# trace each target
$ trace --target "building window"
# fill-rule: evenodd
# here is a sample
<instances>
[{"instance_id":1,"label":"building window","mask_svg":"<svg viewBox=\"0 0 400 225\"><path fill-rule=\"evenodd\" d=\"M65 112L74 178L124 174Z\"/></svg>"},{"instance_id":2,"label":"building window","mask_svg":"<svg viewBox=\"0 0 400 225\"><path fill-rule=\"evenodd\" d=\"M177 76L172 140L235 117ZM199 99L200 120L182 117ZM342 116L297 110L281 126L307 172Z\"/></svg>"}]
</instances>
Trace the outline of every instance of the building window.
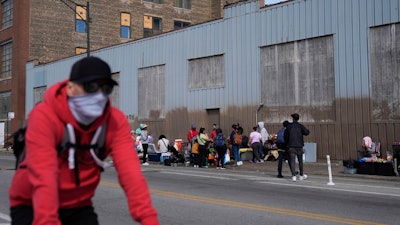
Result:
<instances>
[{"instance_id":1,"label":"building window","mask_svg":"<svg viewBox=\"0 0 400 225\"><path fill-rule=\"evenodd\" d=\"M161 23L162 23L162 19L160 18L149 16L144 16L144 37L148 37L153 35L158 34L162 32L162 28Z\"/></svg>"},{"instance_id":2,"label":"building window","mask_svg":"<svg viewBox=\"0 0 400 225\"><path fill-rule=\"evenodd\" d=\"M381 26L375 27L369 29L369 42L370 46L368 50L370 61L370 80L360 81L360 83L366 86L370 86L371 111L373 120L378 121L400 121L400 104L398 100L400 97L400 93L399 89L400 85L400 53L400 46L399 42L400 38L400 23L394 23Z\"/></svg>"},{"instance_id":3,"label":"building window","mask_svg":"<svg viewBox=\"0 0 400 225\"><path fill-rule=\"evenodd\" d=\"M8 118L8 112L11 112L11 103L12 105L11 96L11 92L3 92L1 93L0 94L0 118L3 119Z\"/></svg>"},{"instance_id":4,"label":"building window","mask_svg":"<svg viewBox=\"0 0 400 225\"><path fill-rule=\"evenodd\" d=\"M0 78L8 78L12 76L12 42L8 42L0 45L2 53L1 56L1 76Z\"/></svg>"},{"instance_id":5,"label":"building window","mask_svg":"<svg viewBox=\"0 0 400 225\"><path fill-rule=\"evenodd\" d=\"M3 0L2 3L2 14L3 12L2 19L2 28L4 29L12 26L13 22L13 0Z\"/></svg>"},{"instance_id":6,"label":"building window","mask_svg":"<svg viewBox=\"0 0 400 225\"><path fill-rule=\"evenodd\" d=\"M109 96L111 103L114 107L119 108L120 106L119 100L120 96L120 87L117 85L115 85L112 92ZM120 74L118 73L113 73L112 75L112 79L116 81L118 83L120 83Z\"/></svg>"},{"instance_id":7,"label":"building window","mask_svg":"<svg viewBox=\"0 0 400 225\"><path fill-rule=\"evenodd\" d=\"M33 90L33 102L35 105L39 103L44 100L44 95L47 89L47 86L43 86L39 87L35 87Z\"/></svg>"},{"instance_id":8,"label":"building window","mask_svg":"<svg viewBox=\"0 0 400 225\"><path fill-rule=\"evenodd\" d=\"M131 25L131 17L129 13L121 13L121 24L120 37L123 38L131 38L131 31L130 33Z\"/></svg>"},{"instance_id":9,"label":"building window","mask_svg":"<svg viewBox=\"0 0 400 225\"><path fill-rule=\"evenodd\" d=\"M267 46L260 48L260 76L261 98L261 102L268 106L268 109L271 116L268 120L274 123L278 123L284 119L279 115L288 115L293 108L302 112L302 122L307 121L307 113L313 121L330 122L335 121L335 99L334 42L333 35L290 42ZM275 114L278 110L279 114ZM315 115L322 115L321 117Z\"/></svg>"},{"instance_id":10,"label":"building window","mask_svg":"<svg viewBox=\"0 0 400 225\"><path fill-rule=\"evenodd\" d=\"M219 88L224 87L225 83L225 75L224 70L225 66L224 61L224 55L217 55L215 56L211 56L202 58L194 59L189 60L189 68L188 81L190 90L203 89Z\"/></svg>"},{"instance_id":11,"label":"building window","mask_svg":"<svg viewBox=\"0 0 400 225\"><path fill-rule=\"evenodd\" d=\"M165 119L165 111L166 105L165 101L166 91L165 87L166 81L166 67L167 66L163 65L150 66L152 67L140 68L138 71L138 106L138 119ZM151 94L148 92L151 91Z\"/></svg>"},{"instance_id":12,"label":"building window","mask_svg":"<svg viewBox=\"0 0 400 225\"><path fill-rule=\"evenodd\" d=\"M76 6L76 29L75 31L79 33L86 33L86 7L80 6Z\"/></svg>"},{"instance_id":13,"label":"building window","mask_svg":"<svg viewBox=\"0 0 400 225\"><path fill-rule=\"evenodd\" d=\"M80 47L76 47L75 49L76 53L76 55L83 54L87 52L87 49L85 48Z\"/></svg>"},{"instance_id":14,"label":"building window","mask_svg":"<svg viewBox=\"0 0 400 225\"><path fill-rule=\"evenodd\" d=\"M182 8L187 9L191 9L191 1L189 0L174 0L174 7Z\"/></svg>"},{"instance_id":15,"label":"building window","mask_svg":"<svg viewBox=\"0 0 400 225\"><path fill-rule=\"evenodd\" d=\"M149 2L161 4L163 3L163 0L144 0L145 2Z\"/></svg>"},{"instance_id":16,"label":"building window","mask_svg":"<svg viewBox=\"0 0 400 225\"><path fill-rule=\"evenodd\" d=\"M174 21L174 29L178 29L190 26L190 23L189 22L179 21Z\"/></svg>"}]
</instances>

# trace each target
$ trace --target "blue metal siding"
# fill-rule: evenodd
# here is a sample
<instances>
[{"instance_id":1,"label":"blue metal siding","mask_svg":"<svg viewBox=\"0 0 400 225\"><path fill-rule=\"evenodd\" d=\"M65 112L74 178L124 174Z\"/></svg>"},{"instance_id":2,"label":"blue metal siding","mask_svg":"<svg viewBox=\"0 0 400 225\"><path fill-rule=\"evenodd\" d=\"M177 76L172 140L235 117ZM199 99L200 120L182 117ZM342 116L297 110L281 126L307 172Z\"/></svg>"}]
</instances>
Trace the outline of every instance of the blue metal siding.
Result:
<instances>
[{"instance_id":1,"label":"blue metal siding","mask_svg":"<svg viewBox=\"0 0 400 225\"><path fill-rule=\"evenodd\" d=\"M400 8L399 10L400 5L398 4L400 4L398 0L390 0L390 22L394 22L399 21L399 16L400 16L399 12Z\"/></svg>"},{"instance_id":2,"label":"blue metal siding","mask_svg":"<svg viewBox=\"0 0 400 225\"><path fill-rule=\"evenodd\" d=\"M121 104L121 109L127 114L137 115L137 98L135 92L137 88L137 72L139 68L157 65L166 65L166 111L182 107L191 110L210 108L219 108L223 111L230 105L257 105L260 91L259 82L259 47L333 34L335 51L335 85L337 98L369 97L369 63L368 52L370 27L385 24L399 22L399 0L298 0L258 9L258 1L241 2L225 9L225 19L211 22L137 41L99 50L92 53L110 62L113 72L120 72ZM223 54L225 62L225 87L219 88L189 91L187 85L188 60L198 58L211 56ZM67 59L44 65L37 66L31 69L33 78L26 80L36 85L45 82L49 85L68 77L70 67L79 57ZM27 97L28 112L31 107ZM38 71L43 71L42 76ZM28 96L31 89L27 91Z\"/></svg>"}]
</instances>

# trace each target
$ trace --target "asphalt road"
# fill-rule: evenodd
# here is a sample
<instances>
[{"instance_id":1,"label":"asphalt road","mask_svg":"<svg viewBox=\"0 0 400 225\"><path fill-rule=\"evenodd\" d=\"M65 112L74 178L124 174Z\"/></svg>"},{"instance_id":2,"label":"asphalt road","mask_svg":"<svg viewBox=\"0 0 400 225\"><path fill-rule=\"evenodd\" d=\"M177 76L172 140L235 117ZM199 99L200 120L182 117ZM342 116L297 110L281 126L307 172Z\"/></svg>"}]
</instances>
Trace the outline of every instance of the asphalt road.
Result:
<instances>
[{"instance_id":1,"label":"asphalt road","mask_svg":"<svg viewBox=\"0 0 400 225\"><path fill-rule=\"evenodd\" d=\"M328 185L325 176L311 176L305 181L292 182L289 178L280 179L252 171L243 171L207 169L201 169L189 167L168 167L156 165L141 168L148 181L152 196L153 202L158 211L161 225L178 225L189 224L198 225L211 224L226 225L244 224L248 225L275 224L305 224L309 225L346 224L400 224L397 214L400 207L400 189L398 181L366 179L362 179L351 177L334 178L334 185ZM102 181L97 191L94 202L101 224L119 225L134 224L128 212L125 196L118 184L116 172L112 168L103 173ZM0 225L9 225L7 190L14 171L6 168L13 168L13 157L0 156L0 190Z\"/></svg>"}]
</instances>

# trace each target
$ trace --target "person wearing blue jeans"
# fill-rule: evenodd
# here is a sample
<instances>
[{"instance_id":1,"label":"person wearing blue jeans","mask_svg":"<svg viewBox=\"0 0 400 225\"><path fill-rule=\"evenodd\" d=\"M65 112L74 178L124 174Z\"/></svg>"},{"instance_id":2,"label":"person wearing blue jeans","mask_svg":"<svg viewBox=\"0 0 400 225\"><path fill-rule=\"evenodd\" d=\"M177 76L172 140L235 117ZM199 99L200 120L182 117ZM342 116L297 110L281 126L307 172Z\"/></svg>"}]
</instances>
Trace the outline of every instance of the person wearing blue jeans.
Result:
<instances>
[{"instance_id":1,"label":"person wearing blue jeans","mask_svg":"<svg viewBox=\"0 0 400 225\"><path fill-rule=\"evenodd\" d=\"M232 151L236 161L236 165L239 166L243 164L241 158L239 150L240 146L238 145L236 145L232 144Z\"/></svg>"},{"instance_id":2,"label":"person wearing blue jeans","mask_svg":"<svg viewBox=\"0 0 400 225\"><path fill-rule=\"evenodd\" d=\"M277 144L279 156L278 157L278 166L277 171L278 169L278 173L277 177L279 178L283 178L282 171L282 164L285 159L288 160L289 168L290 166L290 155L285 143L284 138L284 133L289 123L289 121L285 120L283 123L283 128L280 129L277 134Z\"/></svg>"},{"instance_id":3,"label":"person wearing blue jeans","mask_svg":"<svg viewBox=\"0 0 400 225\"><path fill-rule=\"evenodd\" d=\"M235 144L234 139L235 134L242 135L243 131L243 129L242 127L238 127L235 123L233 126L232 124L232 131L230 135L230 142L232 146L232 148L231 149L233 154L236 161L236 166L244 165L243 164L243 162L242 162L239 150L240 148L240 144Z\"/></svg>"}]
</instances>

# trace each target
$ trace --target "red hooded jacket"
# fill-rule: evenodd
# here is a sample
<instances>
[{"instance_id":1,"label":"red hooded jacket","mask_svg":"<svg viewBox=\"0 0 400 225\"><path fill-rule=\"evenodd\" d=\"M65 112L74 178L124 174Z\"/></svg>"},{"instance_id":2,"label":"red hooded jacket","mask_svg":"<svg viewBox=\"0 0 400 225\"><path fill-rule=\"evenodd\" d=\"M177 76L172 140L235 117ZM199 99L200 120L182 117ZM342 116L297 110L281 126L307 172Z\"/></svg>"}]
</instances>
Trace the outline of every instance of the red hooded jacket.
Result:
<instances>
[{"instance_id":1,"label":"red hooded jacket","mask_svg":"<svg viewBox=\"0 0 400 225\"><path fill-rule=\"evenodd\" d=\"M198 130L197 132L196 128L192 128L188 131L187 136L187 138L190 143L192 142L193 138L196 138L194 137L198 136Z\"/></svg>"},{"instance_id":2,"label":"red hooded jacket","mask_svg":"<svg viewBox=\"0 0 400 225\"><path fill-rule=\"evenodd\" d=\"M46 224L57 225L61 224L58 218L58 210L92 205L92 199L100 180L100 169L88 151L76 151L78 162L80 185L76 186L74 170L68 168L68 151L64 151L59 157L56 148L63 139L65 124L70 123L74 127L76 139L82 144L89 144L96 129L107 121L107 127L105 141L106 155L111 155L118 174L120 184L127 196L130 213L134 219L144 225L158 225L157 211L153 208L147 183L141 171L139 159L135 150L130 134L130 127L123 113L108 103L102 115L92 123L88 129L82 129L75 120L68 106L66 88L67 81L63 81L50 87L46 93L43 102L37 105L31 112L29 116L26 134L26 156L14 176L9 192L11 207L21 205L32 205L34 209L34 218L33 225L42 225Z\"/></svg>"}]
</instances>

